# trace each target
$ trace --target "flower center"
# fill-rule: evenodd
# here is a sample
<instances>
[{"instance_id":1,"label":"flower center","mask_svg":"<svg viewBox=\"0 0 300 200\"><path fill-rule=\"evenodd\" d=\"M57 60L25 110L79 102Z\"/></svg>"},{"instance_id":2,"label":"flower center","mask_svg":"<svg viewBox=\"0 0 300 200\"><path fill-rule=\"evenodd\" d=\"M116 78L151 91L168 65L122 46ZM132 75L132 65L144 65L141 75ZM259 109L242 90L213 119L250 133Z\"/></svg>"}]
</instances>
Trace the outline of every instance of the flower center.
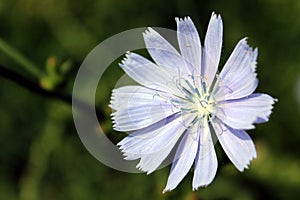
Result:
<instances>
[{"instance_id":1,"label":"flower center","mask_svg":"<svg viewBox=\"0 0 300 200\"><path fill-rule=\"evenodd\" d=\"M192 99L195 101L191 102L191 106L193 110L197 111L198 117L200 117L200 119L203 115L208 116L212 113L214 112L214 102L210 96L209 94L203 94L203 98L202 96L201 98L195 97Z\"/></svg>"},{"instance_id":2,"label":"flower center","mask_svg":"<svg viewBox=\"0 0 300 200\"><path fill-rule=\"evenodd\" d=\"M197 84L194 77L193 78L192 76L191 81L184 79L180 81L177 85L178 89L182 92L184 98L180 98L180 100L171 100L171 102L175 107L180 109L183 114L186 113L194 113L196 118L199 120L209 120L213 118L215 113L216 107L215 101L214 97L210 94L209 89L205 81L200 78L200 79Z\"/></svg>"}]
</instances>

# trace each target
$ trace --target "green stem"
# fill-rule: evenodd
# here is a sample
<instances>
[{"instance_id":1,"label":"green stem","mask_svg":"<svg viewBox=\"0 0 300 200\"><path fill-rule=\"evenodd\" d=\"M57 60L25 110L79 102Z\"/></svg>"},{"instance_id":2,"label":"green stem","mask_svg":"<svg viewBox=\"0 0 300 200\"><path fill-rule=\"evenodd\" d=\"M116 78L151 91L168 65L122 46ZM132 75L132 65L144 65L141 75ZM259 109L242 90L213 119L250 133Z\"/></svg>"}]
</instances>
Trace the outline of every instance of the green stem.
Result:
<instances>
[{"instance_id":1,"label":"green stem","mask_svg":"<svg viewBox=\"0 0 300 200\"><path fill-rule=\"evenodd\" d=\"M18 63L21 66L30 73L40 79L44 76L44 73L40 70L32 63L19 52L3 40L0 37L0 51L1 51L8 56Z\"/></svg>"}]
</instances>

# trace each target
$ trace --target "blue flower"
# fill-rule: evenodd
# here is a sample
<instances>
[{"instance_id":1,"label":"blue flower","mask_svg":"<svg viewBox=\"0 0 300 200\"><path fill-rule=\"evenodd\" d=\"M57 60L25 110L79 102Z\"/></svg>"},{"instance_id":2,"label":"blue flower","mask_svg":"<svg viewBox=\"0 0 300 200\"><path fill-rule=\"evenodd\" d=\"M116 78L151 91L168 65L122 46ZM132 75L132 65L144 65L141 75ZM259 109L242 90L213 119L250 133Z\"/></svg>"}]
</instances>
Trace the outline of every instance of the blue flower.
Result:
<instances>
[{"instance_id":1,"label":"blue flower","mask_svg":"<svg viewBox=\"0 0 300 200\"><path fill-rule=\"evenodd\" d=\"M211 183L215 176L218 164L212 136L213 131L228 157L239 171L243 171L252 159L256 157L256 152L254 144L250 137L244 130L253 129L255 124L268 121L275 99L266 94L253 93L257 86L256 68L257 50L248 46L246 39L240 40L219 75L217 73L221 52L223 28L221 17L213 13L210 20L203 47L202 47L198 33L192 21L189 17L182 19L176 18L177 26L177 37L180 49L180 53L164 38L150 27L144 34L144 38L147 49L155 63L135 53L128 53L120 65L127 74L142 86L126 86L113 90L110 107L114 110L112 117L115 131L127 131L131 133L118 144L126 159L130 160L141 159L137 167L148 174L156 170L168 156L174 148L177 148L164 192L172 190L178 185L194 164L194 172L192 186L194 190Z\"/></svg>"}]
</instances>

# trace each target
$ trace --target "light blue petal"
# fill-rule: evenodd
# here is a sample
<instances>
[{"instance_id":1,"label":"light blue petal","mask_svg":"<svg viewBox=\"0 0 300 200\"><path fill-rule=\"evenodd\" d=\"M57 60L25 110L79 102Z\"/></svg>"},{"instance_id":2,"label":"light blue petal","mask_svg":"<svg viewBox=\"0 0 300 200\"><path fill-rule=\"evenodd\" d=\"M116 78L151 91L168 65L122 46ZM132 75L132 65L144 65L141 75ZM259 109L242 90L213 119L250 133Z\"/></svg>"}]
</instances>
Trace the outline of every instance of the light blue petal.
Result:
<instances>
[{"instance_id":1,"label":"light blue petal","mask_svg":"<svg viewBox=\"0 0 300 200\"><path fill-rule=\"evenodd\" d=\"M181 136L185 129L186 128L179 123L176 125L175 124L173 130L168 132L172 135L166 134L167 136L159 138L160 140L161 141L157 141L161 143L159 147L157 149L156 148L154 153L149 153L152 151L151 150L147 153L141 155L141 159L137 167L141 170L147 172L148 175L158 168L167 157L170 153ZM175 126L178 126L178 124L179 126L178 128Z\"/></svg>"},{"instance_id":2,"label":"light blue petal","mask_svg":"<svg viewBox=\"0 0 300 200\"><path fill-rule=\"evenodd\" d=\"M126 154L133 154L142 155L151 154L159 151L170 141L171 141L174 136L174 132L181 127L185 127L182 122L183 118L180 114L174 114L165 119L162 120L148 127L135 131L131 133L125 138L121 142L117 143L121 150Z\"/></svg>"},{"instance_id":3,"label":"light blue petal","mask_svg":"<svg viewBox=\"0 0 300 200\"><path fill-rule=\"evenodd\" d=\"M163 192L170 191L176 188L176 187L186 175L190 169L194 161L195 157L197 153L199 137L198 126L194 125L186 132L181 142L180 143L175 155L175 159L173 162L170 174L168 178L167 184Z\"/></svg>"},{"instance_id":4,"label":"light blue petal","mask_svg":"<svg viewBox=\"0 0 300 200\"><path fill-rule=\"evenodd\" d=\"M206 186L212 182L216 174L218 164L213 142L208 124L207 124L203 127L201 127L200 132L200 144L198 148L198 152L195 161L194 173L193 182L193 190L197 190L198 188L202 186Z\"/></svg>"},{"instance_id":5,"label":"light blue petal","mask_svg":"<svg viewBox=\"0 0 300 200\"><path fill-rule=\"evenodd\" d=\"M189 17L183 18L185 19L176 18L177 26L177 35L181 54L187 63L188 62L192 67L191 71L192 70L199 75L200 75L201 67L201 45L199 35L195 26L191 19Z\"/></svg>"},{"instance_id":6,"label":"light blue petal","mask_svg":"<svg viewBox=\"0 0 300 200\"><path fill-rule=\"evenodd\" d=\"M154 30L152 28L148 28L148 29L144 34L144 38L147 49L149 53L155 62L162 68L172 73L180 73L181 75L185 75L189 73L189 68L184 61L182 57L174 47L158 33Z\"/></svg>"},{"instance_id":7,"label":"light blue petal","mask_svg":"<svg viewBox=\"0 0 300 200\"><path fill-rule=\"evenodd\" d=\"M146 127L159 121L175 113L172 105L168 103L161 103L159 104L153 104L136 106L128 107L127 109L119 110L113 113L111 119L112 117L113 123L114 123L113 128L118 131L130 131L140 129Z\"/></svg>"},{"instance_id":8,"label":"light blue petal","mask_svg":"<svg viewBox=\"0 0 300 200\"><path fill-rule=\"evenodd\" d=\"M275 100L270 96L266 94L260 94L256 93L244 98L239 99L235 100L230 100L219 103L218 104L216 115L219 119L229 126L235 129L250 129L254 128L254 123L260 122L260 123L268 121L270 115L272 111L273 105Z\"/></svg>"},{"instance_id":9,"label":"light blue petal","mask_svg":"<svg viewBox=\"0 0 300 200\"><path fill-rule=\"evenodd\" d=\"M121 148L122 149L126 152L130 153L131 154L150 154L156 152L158 152L165 144L171 140L172 140L174 132L180 127L183 126L180 122L182 120L179 116L178 118L168 123L169 119L162 120L160 123L159 121L160 127L151 127L140 130L137 131L127 137L128 138L128 142L122 145ZM153 130L152 131L153 128L157 128Z\"/></svg>"},{"instance_id":10,"label":"light blue petal","mask_svg":"<svg viewBox=\"0 0 300 200\"><path fill-rule=\"evenodd\" d=\"M178 123L179 119L179 115L178 114L174 114L160 121L145 128L140 129L135 131L131 133L117 144L120 148L125 154L133 154L135 153L128 153L131 151L137 151L134 149L141 149L141 151L145 145L143 144L147 144L152 139L160 133L162 133L161 130L167 128L172 128L174 123L180 125L180 123ZM140 155L142 154L134 154L136 155ZM144 143L141 145L139 144ZM142 146L144 146L143 147L139 147Z\"/></svg>"},{"instance_id":11,"label":"light blue petal","mask_svg":"<svg viewBox=\"0 0 300 200\"><path fill-rule=\"evenodd\" d=\"M212 123L219 141L224 150L228 157L231 161L236 167L239 171L243 171L246 167L247 169L249 164L252 159L256 158L256 152L254 144L252 140L248 134L243 130L236 130L231 128L227 126L217 119L215 119L213 123Z\"/></svg>"},{"instance_id":12,"label":"light blue petal","mask_svg":"<svg viewBox=\"0 0 300 200\"><path fill-rule=\"evenodd\" d=\"M114 110L120 110L125 109L129 107L144 105L150 105L163 103L167 102L168 98L174 97L171 94L165 93L151 89L141 86L136 86L138 85L134 86L125 86L115 89L113 89L110 103L110 107Z\"/></svg>"},{"instance_id":13,"label":"light blue petal","mask_svg":"<svg viewBox=\"0 0 300 200\"><path fill-rule=\"evenodd\" d=\"M182 123L182 116L179 115L175 116L175 115L166 120L165 125L163 125L158 123L144 129L136 131L131 134L120 142L118 145L128 160L142 158L137 166L141 170L147 172L147 174L151 173L158 168L170 153L173 148L178 141L182 134L186 128ZM187 120L191 121L191 117L187 115Z\"/></svg>"},{"instance_id":14,"label":"light blue petal","mask_svg":"<svg viewBox=\"0 0 300 200\"><path fill-rule=\"evenodd\" d=\"M130 131L140 129L146 127L170 116L179 111L166 99L168 95L164 93L164 97L159 93L157 91L140 86L128 86L126 87L122 87L118 89L113 90L111 101L111 107L116 111L111 114L114 125L114 129L118 131Z\"/></svg>"},{"instance_id":15,"label":"light blue petal","mask_svg":"<svg viewBox=\"0 0 300 200\"><path fill-rule=\"evenodd\" d=\"M202 64L202 70L201 68L202 75L209 87L210 87L213 81L218 68L219 63L221 54L222 43L223 31L223 25L222 21L221 16L217 15L213 12L209 23L207 32L205 38L203 57Z\"/></svg>"},{"instance_id":16,"label":"light blue petal","mask_svg":"<svg viewBox=\"0 0 300 200\"><path fill-rule=\"evenodd\" d=\"M213 92L215 98L220 101L223 100L237 99L240 98L245 97L253 93L257 86L258 82L255 71L256 62L257 54L257 49L255 50L248 46L246 38L241 40L236 46L221 72L215 85Z\"/></svg>"},{"instance_id":17,"label":"light blue petal","mask_svg":"<svg viewBox=\"0 0 300 200\"><path fill-rule=\"evenodd\" d=\"M116 89L114 89L112 94L110 106L116 111L111 114L114 125L114 129L120 131L130 131L140 129L148 126L166 118L180 111L172 105L168 100L171 95L140 86L127 86Z\"/></svg>"},{"instance_id":18,"label":"light blue petal","mask_svg":"<svg viewBox=\"0 0 300 200\"><path fill-rule=\"evenodd\" d=\"M134 80L142 85L143 85L152 89L174 94L180 93L174 82L174 78L178 77L177 76L176 74L173 74L159 67L145 58L137 54L133 53L128 53L125 58L120 65L120 66L126 73L128 75Z\"/></svg>"}]
</instances>

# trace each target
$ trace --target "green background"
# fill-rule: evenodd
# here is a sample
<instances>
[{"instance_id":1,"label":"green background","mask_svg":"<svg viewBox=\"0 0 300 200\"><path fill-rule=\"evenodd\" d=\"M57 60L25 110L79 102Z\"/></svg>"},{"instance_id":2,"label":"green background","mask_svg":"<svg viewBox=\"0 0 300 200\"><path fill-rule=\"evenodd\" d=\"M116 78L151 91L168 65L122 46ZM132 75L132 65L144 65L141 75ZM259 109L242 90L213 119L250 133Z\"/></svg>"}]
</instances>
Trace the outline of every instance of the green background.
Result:
<instances>
[{"instance_id":1,"label":"green background","mask_svg":"<svg viewBox=\"0 0 300 200\"><path fill-rule=\"evenodd\" d=\"M237 42L247 35L251 46L259 47L258 72L260 83L257 91L268 93L279 100L268 123L259 125L249 132L256 145L258 158L251 162L250 168L243 173L238 172L230 162L222 150L218 149L219 168L215 179L211 185L192 193L192 171L175 190L165 194L161 193L166 183L169 171L169 167L157 171L150 175L142 174L132 174L116 171L102 164L90 155L80 141L74 126L70 104L49 96L37 93L23 87L22 83L17 84L0 75L0 199L10 200L87 199L184 199L188 200L205 199L294 199L300 196L300 127L300 65L300 1L288 0L262 0L242 1L234 0L220 1L216 0L208 1L177 0L173 1L151 0L152 1L126 0L75 1L67 0L21 0L17 1L0 0L0 38L23 54L43 75L36 74L24 67L24 62L19 62L8 53L1 46L0 57L0 64L17 73L48 91L71 95L73 82L79 67L85 57L94 47L105 39L120 32L133 28L149 26L162 27L176 29L175 17L191 16L198 29L200 36L204 38L208 22L212 11L221 13L224 24L224 39L221 65L225 62ZM111 111L108 107L111 90L117 78L123 74L115 61L102 80L101 91L97 93L96 106L105 115L100 119L102 127L114 143L125 135L114 131L109 116Z\"/></svg>"}]
</instances>

